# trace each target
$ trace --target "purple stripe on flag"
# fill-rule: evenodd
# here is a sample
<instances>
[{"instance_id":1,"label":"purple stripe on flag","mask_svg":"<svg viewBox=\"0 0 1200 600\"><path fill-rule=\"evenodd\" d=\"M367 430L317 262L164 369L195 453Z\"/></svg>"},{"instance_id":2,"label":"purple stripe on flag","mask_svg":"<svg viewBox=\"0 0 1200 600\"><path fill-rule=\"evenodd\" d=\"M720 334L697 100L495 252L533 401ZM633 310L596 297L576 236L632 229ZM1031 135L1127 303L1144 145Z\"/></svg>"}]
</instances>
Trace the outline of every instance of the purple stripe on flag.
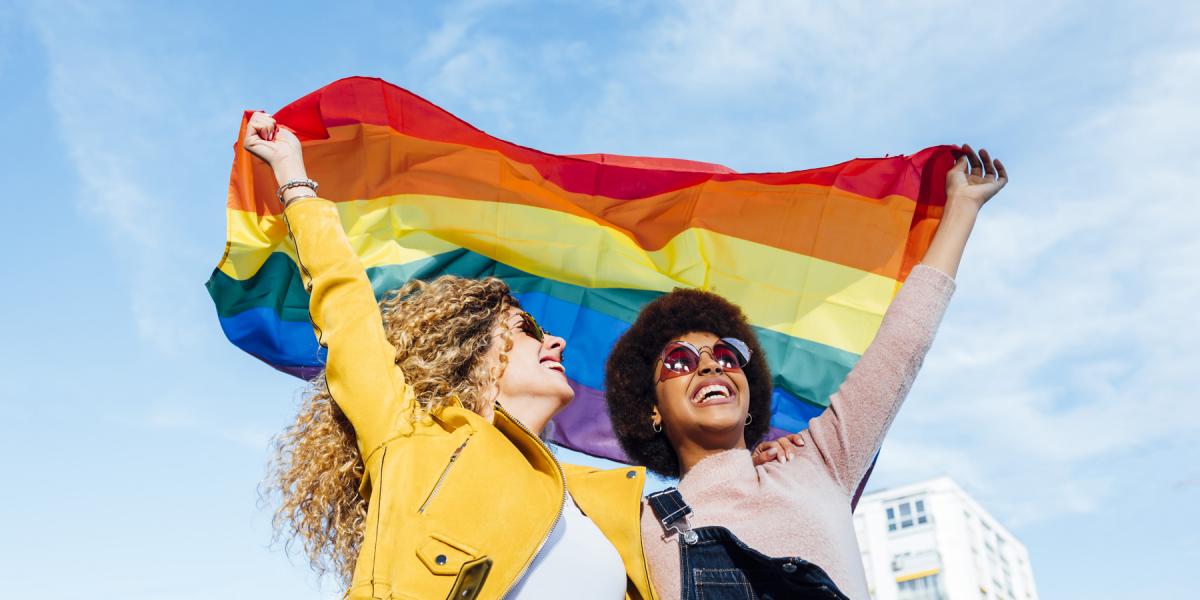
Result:
<instances>
[{"instance_id":1,"label":"purple stripe on flag","mask_svg":"<svg viewBox=\"0 0 1200 600\"><path fill-rule=\"evenodd\" d=\"M570 384L575 391L574 400L554 418L554 429L550 439L554 442L588 454L621 462L627 464L631 462L620 447L617 441L608 415L603 392L580 384L572 380Z\"/></svg>"}]
</instances>

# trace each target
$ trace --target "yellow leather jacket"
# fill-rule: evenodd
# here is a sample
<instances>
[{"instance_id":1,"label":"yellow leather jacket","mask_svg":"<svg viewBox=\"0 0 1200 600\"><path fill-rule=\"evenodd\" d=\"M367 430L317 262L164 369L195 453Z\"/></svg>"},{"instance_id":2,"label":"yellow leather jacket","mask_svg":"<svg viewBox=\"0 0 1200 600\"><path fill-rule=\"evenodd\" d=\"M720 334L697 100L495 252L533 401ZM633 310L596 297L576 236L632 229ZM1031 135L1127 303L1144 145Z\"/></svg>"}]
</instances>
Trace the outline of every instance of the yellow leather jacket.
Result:
<instances>
[{"instance_id":1,"label":"yellow leather jacket","mask_svg":"<svg viewBox=\"0 0 1200 600\"><path fill-rule=\"evenodd\" d=\"M627 599L646 600L653 598L641 542L639 518L645 470L633 467L608 471L560 464L538 437L499 408L492 423L455 404L428 418L414 420L415 397L395 361L369 281L342 228L336 207L325 199L302 199L288 206L284 216L296 248L303 280L310 294L310 313L319 341L328 351L326 375L332 396L354 427L367 472L361 491L369 497L365 536L347 595L351 599L383 598L434 599L502 598L525 573L561 515L567 488L581 509L616 547L627 570Z\"/></svg>"}]
</instances>

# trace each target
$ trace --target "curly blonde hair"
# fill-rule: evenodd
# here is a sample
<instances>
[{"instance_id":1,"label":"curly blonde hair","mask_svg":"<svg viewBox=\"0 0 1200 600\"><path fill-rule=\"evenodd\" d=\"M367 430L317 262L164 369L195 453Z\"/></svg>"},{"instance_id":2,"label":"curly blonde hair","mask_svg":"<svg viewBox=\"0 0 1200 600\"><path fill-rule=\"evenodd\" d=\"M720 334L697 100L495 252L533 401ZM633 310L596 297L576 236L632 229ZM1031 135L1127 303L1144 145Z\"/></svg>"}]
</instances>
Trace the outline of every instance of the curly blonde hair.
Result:
<instances>
[{"instance_id":1,"label":"curly blonde hair","mask_svg":"<svg viewBox=\"0 0 1200 600\"><path fill-rule=\"evenodd\" d=\"M387 337L396 350L395 360L416 395L419 415L437 412L455 398L464 407L477 413L490 407L495 384L504 371L513 340L505 327L500 337L493 332L511 307L520 307L505 283L495 277L477 280L446 276L427 282L415 280L388 294L379 304ZM365 467L352 425L330 395L323 371L314 379L294 422L274 440L271 470L266 483L269 496L279 495L280 504L274 515L275 538L301 542L306 555L318 575L333 573L348 586L364 535L369 494L360 494ZM498 364L485 360L497 337L501 338L501 351Z\"/></svg>"}]
</instances>

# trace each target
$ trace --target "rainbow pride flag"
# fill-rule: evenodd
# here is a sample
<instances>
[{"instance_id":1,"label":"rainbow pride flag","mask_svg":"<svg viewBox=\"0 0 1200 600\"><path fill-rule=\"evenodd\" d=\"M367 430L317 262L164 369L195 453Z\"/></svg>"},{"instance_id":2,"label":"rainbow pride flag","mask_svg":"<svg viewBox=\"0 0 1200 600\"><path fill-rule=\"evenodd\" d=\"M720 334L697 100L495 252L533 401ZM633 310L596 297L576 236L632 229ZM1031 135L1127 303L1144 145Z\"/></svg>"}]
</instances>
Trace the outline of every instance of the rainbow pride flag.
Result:
<instances>
[{"instance_id":1,"label":"rainbow pride flag","mask_svg":"<svg viewBox=\"0 0 1200 600\"><path fill-rule=\"evenodd\" d=\"M549 330L568 339L567 374L577 394L574 402L555 419L553 441L596 456L627 461L612 433L603 400L604 364L611 347L648 301L678 286L713 290L740 305L755 326L774 375L772 434L799 431L819 413L872 339L899 286L930 243L944 204L944 180L957 148L939 145L908 156L853 160L829 167L781 173L738 173L722 166L689 161L599 154L571 156L549 154L494 138L412 93L378 79L355 77L337 81L288 105L274 116L302 139L308 173L321 184L321 196L336 201L346 231L379 297L412 278L430 279L445 274L504 279L523 305ZM309 379L322 369L324 356L309 321L308 304L269 168L236 145L228 198L228 235L225 253L207 284L225 334L235 345L277 369Z\"/></svg>"}]
</instances>

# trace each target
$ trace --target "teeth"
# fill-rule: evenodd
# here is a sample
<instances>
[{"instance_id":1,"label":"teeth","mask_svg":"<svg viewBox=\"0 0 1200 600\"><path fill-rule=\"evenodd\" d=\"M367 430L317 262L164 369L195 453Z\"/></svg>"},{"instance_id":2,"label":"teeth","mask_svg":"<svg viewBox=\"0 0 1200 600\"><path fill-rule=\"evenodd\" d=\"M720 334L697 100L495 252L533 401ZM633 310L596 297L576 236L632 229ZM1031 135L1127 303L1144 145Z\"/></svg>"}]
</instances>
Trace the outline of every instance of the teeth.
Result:
<instances>
[{"instance_id":1,"label":"teeth","mask_svg":"<svg viewBox=\"0 0 1200 600\"><path fill-rule=\"evenodd\" d=\"M716 397L726 398L730 396L730 391L725 385L713 384L704 387L697 391L695 396L699 402L703 403L705 401L709 399L710 394Z\"/></svg>"},{"instance_id":2,"label":"teeth","mask_svg":"<svg viewBox=\"0 0 1200 600\"><path fill-rule=\"evenodd\" d=\"M541 364L549 369L558 371L565 372L564 367L560 363L552 361L545 361Z\"/></svg>"}]
</instances>

